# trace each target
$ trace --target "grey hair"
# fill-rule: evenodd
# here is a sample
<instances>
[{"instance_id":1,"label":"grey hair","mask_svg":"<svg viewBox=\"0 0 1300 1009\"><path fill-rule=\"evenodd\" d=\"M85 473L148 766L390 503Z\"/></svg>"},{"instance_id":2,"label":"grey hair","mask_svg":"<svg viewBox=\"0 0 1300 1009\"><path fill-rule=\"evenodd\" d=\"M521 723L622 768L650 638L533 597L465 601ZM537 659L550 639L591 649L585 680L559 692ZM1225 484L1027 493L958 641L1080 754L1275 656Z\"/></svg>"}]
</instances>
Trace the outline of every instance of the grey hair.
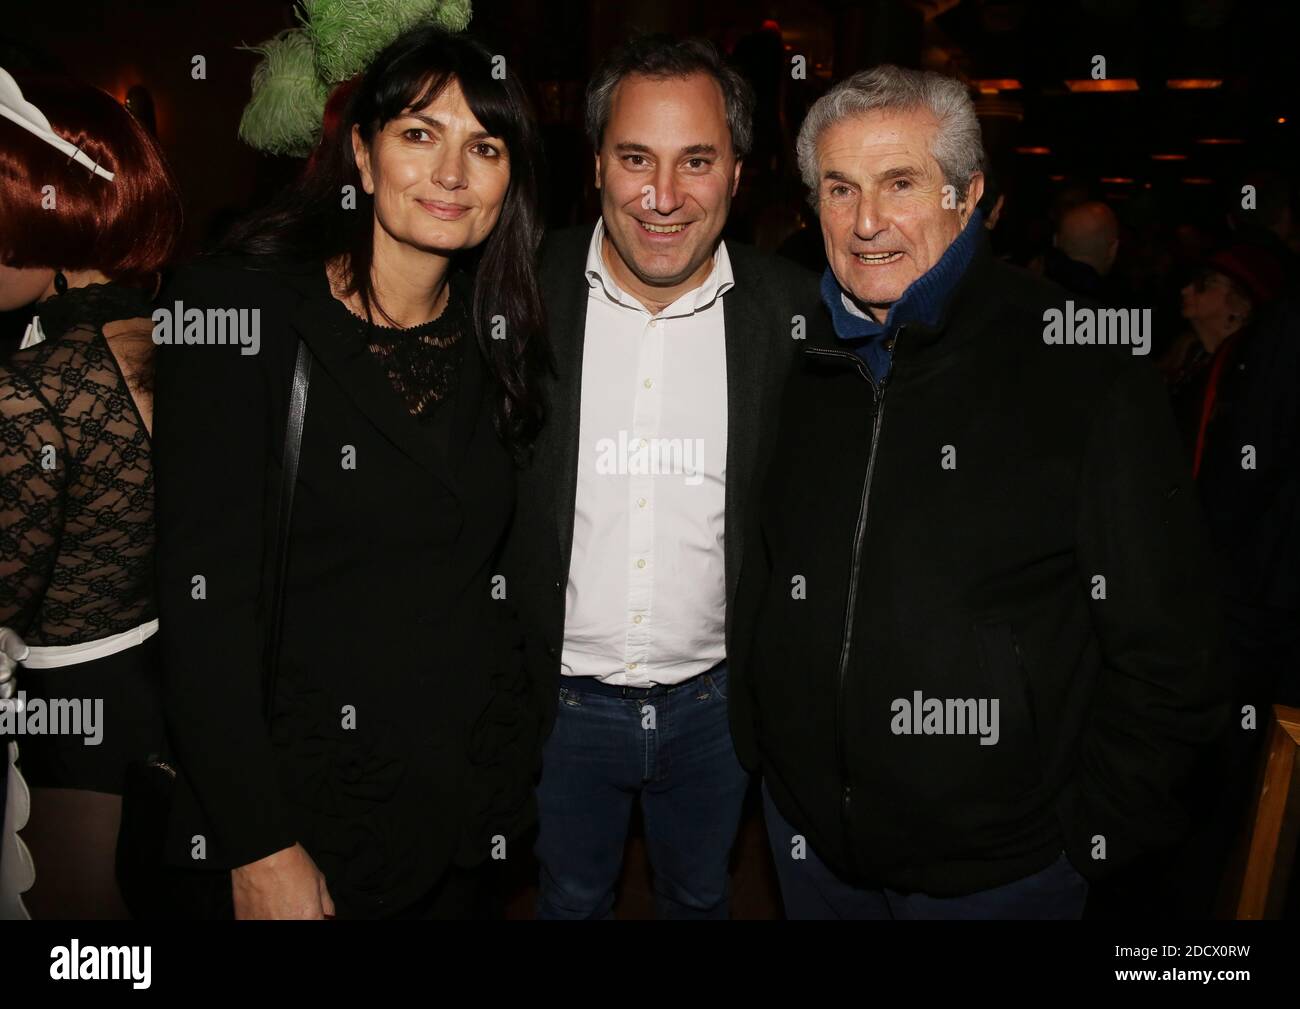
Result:
<instances>
[{"instance_id":1,"label":"grey hair","mask_svg":"<svg viewBox=\"0 0 1300 1009\"><path fill-rule=\"evenodd\" d=\"M633 74L659 79L684 78L700 72L711 76L719 85L724 101L726 118L735 155L739 159L748 154L752 146L753 130L754 95L750 84L735 70L726 64L712 43L705 40L690 38L678 41L667 35L655 34L634 37L612 52L595 71L586 91L585 122L587 134L595 150L599 151L610 116L614 92L624 78Z\"/></svg>"},{"instance_id":2,"label":"grey hair","mask_svg":"<svg viewBox=\"0 0 1300 1009\"><path fill-rule=\"evenodd\" d=\"M813 104L801 126L796 143L797 159L803 182L809 189L809 202L816 208L818 202L819 174L817 144L823 132L839 121L875 111L901 112L921 109L930 113L938 123L931 153L939 164L946 183L953 186L959 201L965 201L971 176L982 169L984 162L981 129L967 87L958 80L932 72L882 65L869 70L858 72L835 86Z\"/></svg>"}]
</instances>

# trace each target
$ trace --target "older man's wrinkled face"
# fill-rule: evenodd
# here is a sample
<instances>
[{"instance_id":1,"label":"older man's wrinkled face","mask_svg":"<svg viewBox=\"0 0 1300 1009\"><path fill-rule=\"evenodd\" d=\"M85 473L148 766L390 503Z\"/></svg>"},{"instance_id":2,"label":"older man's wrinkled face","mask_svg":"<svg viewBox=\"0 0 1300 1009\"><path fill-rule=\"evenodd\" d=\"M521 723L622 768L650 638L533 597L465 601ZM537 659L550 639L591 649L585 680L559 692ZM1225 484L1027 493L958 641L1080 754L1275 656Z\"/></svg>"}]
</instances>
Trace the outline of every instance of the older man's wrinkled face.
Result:
<instances>
[{"instance_id":1,"label":"older man's wrinkled face","mask_svg":"<svg viewBox=\"0 0 1300 1009\"><path fill-rule=\"evenodd\" d=\"M903 112L872 112L840 121L823 131L818 143L819 213L827 258L840 285L879 321L883 321L891 305L901 297L908 286L934 266L963 228L983 190L983 174L972 175L965 201L957 202L931 152L938 122L927 112L920 110Z\"/></svg>"}]
</instances>

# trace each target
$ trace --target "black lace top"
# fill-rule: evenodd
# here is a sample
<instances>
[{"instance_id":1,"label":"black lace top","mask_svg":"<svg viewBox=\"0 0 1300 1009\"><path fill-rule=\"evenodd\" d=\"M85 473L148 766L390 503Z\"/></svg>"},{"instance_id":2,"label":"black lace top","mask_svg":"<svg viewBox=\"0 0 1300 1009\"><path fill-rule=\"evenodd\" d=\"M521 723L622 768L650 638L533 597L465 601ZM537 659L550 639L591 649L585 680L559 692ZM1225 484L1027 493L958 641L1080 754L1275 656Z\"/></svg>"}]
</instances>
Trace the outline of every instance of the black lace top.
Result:
<instances>
[{"instance_id":1,"label":"black lace top","mask_svg":"<svg viewBox=\"0 0 1300 1009\"><path fill-rule=\"evenodd\" d=\"M101 331L105 321L150 316L149 300L141 293L112 285L73 289L38 305L45 342L15 353L0 371L0 625L14 627L30 645L72 644L94 640L130 629L155 617L152 568L154 487L149 435L118 364Z\"/></svg>"},{"instance_id":2,"label":"black lace top","mask_svg":"<svg viewBox=\"0 0 1300 1009\"><path fill-rule=\"evenodd\" d=\"M450 432L451 409L438 409L455 398L463 350L463 334L468 331L465 295L458 282L451 281L447 304L437 318L414 327L398 328L369 323L351 313L341 302L337 303L365 340L370 351L387 373L390 383L410 414L444 447Z\"/></svg>"}]
</instances>

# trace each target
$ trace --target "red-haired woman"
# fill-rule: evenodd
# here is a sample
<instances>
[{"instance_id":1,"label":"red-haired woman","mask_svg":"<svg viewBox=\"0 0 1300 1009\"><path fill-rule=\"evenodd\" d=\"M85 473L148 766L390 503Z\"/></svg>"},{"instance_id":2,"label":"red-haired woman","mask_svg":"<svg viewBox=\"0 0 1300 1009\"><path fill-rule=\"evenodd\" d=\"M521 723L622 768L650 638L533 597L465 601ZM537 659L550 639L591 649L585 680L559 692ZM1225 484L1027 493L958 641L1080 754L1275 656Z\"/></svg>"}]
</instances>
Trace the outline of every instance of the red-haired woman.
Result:
<instances>
[{"instance_id":1,"label":"red-haired woman","mask_svg":"<svg viewBox=\"0 0 1300 1009\"><path fill-rule=\"evenodd\" d=\"M157 143L130 113L105 93L73 81L0 73L0 311L35 303L23 346L0 371L0 622L15 630L31 648L18 676L27 711L26 730L19 738L19 767L31 787L30 819L23 835L35 862L35 884L25 899L33 917L94 918L127 916L113 870L127 762L161 751L164 736L155 652L157 623L153 583L154 519L150 436L152 409L151 295L174 249L182 214L178 191Z\"/></svg>"}]
</instances>

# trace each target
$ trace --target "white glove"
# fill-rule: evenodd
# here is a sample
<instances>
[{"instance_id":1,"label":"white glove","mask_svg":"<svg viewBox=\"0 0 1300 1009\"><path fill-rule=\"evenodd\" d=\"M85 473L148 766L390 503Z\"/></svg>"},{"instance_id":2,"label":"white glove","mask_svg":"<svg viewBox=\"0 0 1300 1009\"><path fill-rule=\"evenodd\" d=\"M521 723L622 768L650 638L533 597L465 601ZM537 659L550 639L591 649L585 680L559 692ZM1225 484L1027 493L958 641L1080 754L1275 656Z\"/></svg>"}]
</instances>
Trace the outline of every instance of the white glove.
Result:
<instances>
[{"instance_id":1,"label":"white glove","mask_svg":"<svg viewBox=\"0 0 1300 1009\"><path fill-rule=\"evenodd\" d=\"M29 652L29 648L12 628L0 627L0 701L12 697L16 688L16 681L14 677L18 664L27 659Z\"/></svg>"}]
</instances>

